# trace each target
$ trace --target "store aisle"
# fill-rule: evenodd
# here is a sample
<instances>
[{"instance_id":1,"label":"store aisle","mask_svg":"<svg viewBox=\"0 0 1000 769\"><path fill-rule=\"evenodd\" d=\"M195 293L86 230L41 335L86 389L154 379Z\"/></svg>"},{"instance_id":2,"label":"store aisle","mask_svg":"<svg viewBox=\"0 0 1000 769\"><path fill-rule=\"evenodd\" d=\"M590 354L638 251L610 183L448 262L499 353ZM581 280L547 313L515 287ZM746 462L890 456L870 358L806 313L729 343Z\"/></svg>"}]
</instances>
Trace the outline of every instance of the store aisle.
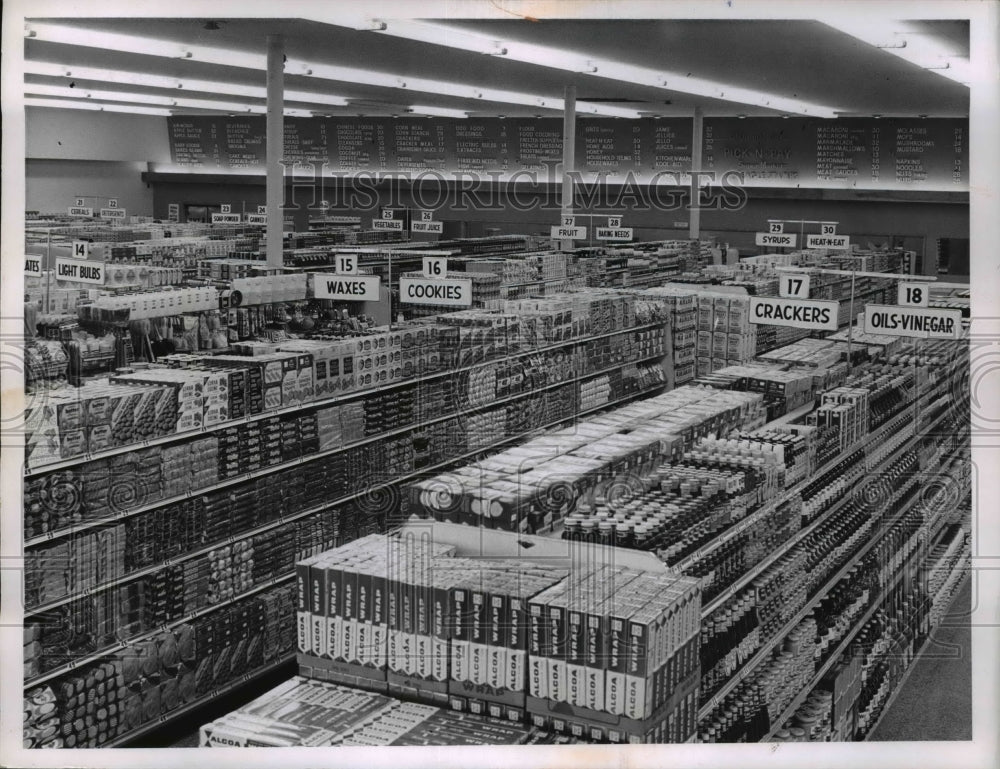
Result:
<instances>
[{"instance_id":1,"label":"store aisle","mask_svg":"<svg viewBox=\"0 0 1000 769\"><path fill-rule=\"evenodd\" d=\"M968 620L971 602L971 582L967 579L954 600L942 624L935 630L898 694L895 701L869 739L876 741L971 740L971 636Z\"/></svg>"}]
</instances>

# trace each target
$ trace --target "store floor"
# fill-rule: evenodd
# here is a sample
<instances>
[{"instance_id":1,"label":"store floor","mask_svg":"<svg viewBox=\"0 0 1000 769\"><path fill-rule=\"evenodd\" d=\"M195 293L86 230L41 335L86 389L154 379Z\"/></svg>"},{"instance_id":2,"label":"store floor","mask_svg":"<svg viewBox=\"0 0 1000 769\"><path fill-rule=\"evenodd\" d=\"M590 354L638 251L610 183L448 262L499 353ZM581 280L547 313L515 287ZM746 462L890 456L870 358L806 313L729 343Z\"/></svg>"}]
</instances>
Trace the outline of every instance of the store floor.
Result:
<instances>
[{"instance_id":1,"label":"store floor","mask_svg":"<svg viewBox=\"0 0 1000 769\"><path fill-rule=\"evenodd\" d=\"M890 707L869 739L875 741L971 740L971 636L968 619L971 603L971 582L967 577L939 627L935 629Z\"/></svg>"}]
</instances>

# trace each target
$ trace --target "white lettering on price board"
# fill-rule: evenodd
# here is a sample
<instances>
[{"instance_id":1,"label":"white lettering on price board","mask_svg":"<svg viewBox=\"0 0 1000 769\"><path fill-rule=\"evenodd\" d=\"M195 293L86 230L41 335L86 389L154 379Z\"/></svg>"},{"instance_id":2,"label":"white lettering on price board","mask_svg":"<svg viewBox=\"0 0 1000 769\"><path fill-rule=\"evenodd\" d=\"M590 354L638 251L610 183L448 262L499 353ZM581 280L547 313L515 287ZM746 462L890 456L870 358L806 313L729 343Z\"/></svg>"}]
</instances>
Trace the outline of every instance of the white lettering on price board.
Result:
<instances>
[{"instance_id":1,"label":"white lettering on price board","mask_svg":"<svg viewBox=\"0 0 1000 769\"><path fill-rule=\"evenodd\" d=\"M428 278L434 279L444 277L447 273L447 257L441 256L431 256L422 258L423 275Z\"/></svg>"},{"instance_id":2,"label":"white lettering on price board","mask_svg":"<svg viewBox=\"0 0 1000 769\"><path fill-rule=\"evenodd\" d=\"M314 274L315 298L320 299L330 299L338 301L375 301L379 300L380 282L379 276L370 276L356 275L346 276L322 274Z\"/></svg>"},{"instance_id":3,"label":"white lettering on price board","mask_svg":"<svg viewBox=\"0 0 1000 769\"><path fill-rule=\"evenodd\" d=\"M225 213L212 213L212 224L237 224L241 222L241 214Z\"/></svg>"},{"instance_id":4,"label":"white lettering on price board","mask_svg":"<svg viewBox=\"0 0 1000 769\"><path fill-rule=\"evenodd\" d=\"M551 238L556 239L586 239L587 235L587 228L583 226L553 226L551 229Z\"/></svg>"},{"instance_id":5,"label":"white lettering on price board","mask_svg":"<svg viewBox=\"0 0 1000 769\"><path fill-rule=\"evenodd\" d=\"M829 236L813 234L808 234L806 244L806 248L823 248L839 250L849 250L850 246L850 240L849 236Z\"/></svg>"},{"instance_id":6,"label":"white lettering on price board","mask_svg":"<svg viewBox=\"0 0 1000 769\"><path fill-rule=\"evenodd\" d=\"M929 301L929 287L925 285L916 283L899 283L898 290L897 305L905 306L928 307Z\"/></svg>"},{"instance_id":7,"label":"white lettering on price board","mask_svg":"<svg viewBox=\"0 0 1000 769\"><path fill-rule=\"evenodd\" d=\"M126 210L121 208L102 208L100 211L100 218L107 219L126 219Z\"/></svg>"},{"instance_id":8,"label":"white lettering on price board","mask_svg":"<svg viewBox=\"0 0 1000 769\"><path fill-rule=\"evenodd\" d=\"M372 230L394 230L403 231L403 222L400 220L372 219Z\"/></svg>"},{"instance_id":9,"label":"white lettering on price board","mask_svg":"<svg viewBox=\"0 0 1000 769\"><path fill-rule=\"evenodd\" d=\"M425 221L413 221L411 224L411 231L419 233L441 234L443 231L443 222Z\"/></svg>"},{"instance_id":10,"label":"white lettering on price board","mask_svg":"<svg viewBox=\"0 0 1000 769\"><path fill-rule=\"evenodd\" d=\"M37 256L26 256L25 259L24 275L27 277L41 277L41 258Z\"/></svg>"},{"instance_id":11,"label":"white lettering on price board","mask_svg":"<svg viewBox=\"0 0 1000 769\"><path fill-rule=\"evenodd\" d=\"M941 309L925 309L917 307L904 307L868 304L865 309L864 333L883 335L933 339L959 339L961 334L961 310Z\"/></svg>"},{"instance_id":12,"label":"white lettering on price board","mask_svg":"<svg viewBox=\"0 0 1000 769\"><path fill-rule=\"evenodd\" d=\"M814 330L837 330L837 318L839 303L835 301L821 300L804 300L767 297L750 297L750 319L752 323L793 327Z\"/></svg>"},{"instance_id":13,"label":"white lettering on price board","mask_svg":"<svg viewBox=\"0 0 1000 769\"><path fill-rule=\"evenodd\" d=\"M595 231L595 237L599 240L631 240L633 236L633 228L611 227L597 227Z\"/></svg>"},{"instance_id":14,"label":"white lettering on price board","mask_svg":"<svg viewBox=\"0 0 1000 769\"><path fill-rule=\"evenodd\" d=\"M461 307L470 307L472 302L472 281L468 279L449 279L437 280L406 278L400 278L401 302L411 304L437 305Z\"/></svg>"},{"instance_id":15,"label":"white lettering on price board","mask_svg":"<svg viewBox=\"0 0 1000 769\"><path fill-rule=\"evenodd\" d=\"M86 261L72 258L56 258L56 278L60 280L98 285L104 285L105 266L103 262Z\"/></svg>"},{"instance_id":16,"label":"white lettering on price board","mask_svg":"<svg viewBox=\"0 0 1000 769\"><path fill-rule=\"evenodd\" d=\"M797 234L775 234L759 232L755 234L755 244L759 246L768 246L784 248L792 248L796 247L797 241Z\"/></svg>"},{"instance_id":17,"label":"white lettering on price board","mask_svg":"<svg viewBox=\"0 0 1000 769\"><path fill-rule=\"evenodd\" d=\"M246 214L246 224L263 225L267 225L267 218L266 214Z\"/></svg>"},{"instance_id":18,"label":"white lettering on price board","mask_svg":"<svg viewBox=\"0 0 1000 769\"><path fill-rule=\"evenodd\" d=\"M337 274L348 275L352 275L358 273L357 254L349 253L344 254L337 254L335 257L335 270Z\"/></svg>"},{"instance_id":19,"label":"white lettering on price board","mask_svg":"<svg viewBox=\"0 0 1000 769\"><path fill-rule=\"evenodd\" d=\"M809 275L803 274L797 274L795 275L781 275L779 282L779 296L786 298L809 299L810 283Z\"/></svg>"},{"instance_id":20,"label":"white lettering on price board","mask_svg":"<svg viewBox=\"0 0 1000 769\"><path fill-rule=\"evenodd\" d=\"M74 206L68 208L68 215L72 216L93 217L93 208L90 207Z\"/></svg>"},{"instance_id":21,"label":"white lettering on price board","mask_svg":"<svg viewBox=\"0 0 1000 769\"><path fill-rule=\"evenodd\" d=\"M74 240L72 243L71 252L71 256L78 259L86 259L89 253L91 244L87 241L79 240Z\"/></svg>"}]
</instances>

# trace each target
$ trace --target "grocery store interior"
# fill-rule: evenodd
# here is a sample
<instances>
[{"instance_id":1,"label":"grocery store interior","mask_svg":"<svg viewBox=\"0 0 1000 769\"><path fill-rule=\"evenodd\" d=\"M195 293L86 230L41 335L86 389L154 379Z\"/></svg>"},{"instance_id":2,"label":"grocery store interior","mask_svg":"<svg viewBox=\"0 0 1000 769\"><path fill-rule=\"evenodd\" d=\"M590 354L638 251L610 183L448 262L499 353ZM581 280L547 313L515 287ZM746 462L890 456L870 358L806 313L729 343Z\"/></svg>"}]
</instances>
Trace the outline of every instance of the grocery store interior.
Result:
<instances>
[{"instance_id":1,"label":"grocery store interior","mask_svg":"<svg viewBox=\"0 0 1000 769\"><path fill-rule=\"evenodd\" d=\"M25 179L23 556L24 560L23 748L800 743L972 739L972 482L969 392L970 246L970 26L968 18L555 18L470 2L471 16L412 18L396 4L315 4L291 18L30 18L24 24Z\"/></svg>"}]
</instances>

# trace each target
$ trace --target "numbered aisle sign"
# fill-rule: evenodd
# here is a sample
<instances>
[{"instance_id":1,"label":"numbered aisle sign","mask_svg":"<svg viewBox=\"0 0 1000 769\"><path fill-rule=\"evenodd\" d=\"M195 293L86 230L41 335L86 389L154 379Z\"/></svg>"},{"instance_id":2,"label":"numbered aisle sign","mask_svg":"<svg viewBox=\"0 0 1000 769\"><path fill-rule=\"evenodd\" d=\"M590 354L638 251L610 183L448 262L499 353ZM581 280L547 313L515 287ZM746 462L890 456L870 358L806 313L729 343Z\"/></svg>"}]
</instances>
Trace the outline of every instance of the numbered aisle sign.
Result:
<instances>
[{"instance_id":1,"label":"numbered aisle sign","mask_svg":"<svg viewBox=\"0 0 1000 769\"><path fill-rule=\"evenodd\" d=\"M411 221L411 231L420 233L439 234L443 233L443 223L434 221L433 218L433 212L428 210L423 210L419 212L418 218Z\"/></svg>"},{"instance_id":2,"label":"numbered aisle sign","mask_svg":"<svg viewBox=\"0 0 1000 769\"><path fill-rule=\"evenodd\" d=\"M762 246L768 246L782 248L794 248L797 244L797 235L793 234L762 232L755 233L755 245Z\"/></svg>"},{"instance_id":3,"label":"numbered aisle sign","mask_svg":"<svg viewBox=\"0 0 1000 769\"><path fill-rule=\"evenodd\" d=\"M315 298L339 301L378 301L380 294L380 280L379 276L363 275L352 273L338 273L333 275L319 273L313 275Z\"/></svg>"},{"instance_id":4,"label":"numbered aisle sign","mask_svg":"<svg viewBox=\"0 0 1000 769\"><path fill-rule=\"evenodd\" d=\"M554 239L587 239L587 227L575 226L575 216L561 216L561 224L551 228L551 233L550 237Z\"/></svg>"},{"instance_id":5,"label":"numbered aisle sign","mask_svg":"<svg viewBox=\"0 0 1000 769\"><path fill-rule=\"evenodd\" d=\"M241 221L241 215L237 213L212 213L211 218L213 224L239 224Z\"/></svg>"},{"instance_id":6,"label":"numbered aisle sign","mask_svg":"<svg viewBox=\"0 0 1000 769\"><path fill-rule=\"evenodd\" d=\"M929 301L929 286L917 283L898 283L898 291L897 304L903 306L928 307Z\"/></svg>"},{"instance_id":7,"label":"numbered aisle sign","mask_svg":"<svg viewBox=\"0 0 1000 769\"><path fill-rule=\"evenodd\" d=\"M836 236L836 223L822 223L820 229L820 236Z\"/></svg>"},{"instance_id":8,"label":"numbered aisle sign","mask_svg":"<svg viewBox=\"0 0 1000 769\"><path fill-rule=\"evenodd\" d=\"M595 227L595 237L599 240L632 240L633 234L632 228L622 227L622 217L618 216L608 217L608 223L606 227Z\"/></svg>"},{"instance_id":9,"label":"numbered aisle sign","mask_svg":"<svg viewBox=\"0 0 1000 769\"><path fill-rule=\"evenodd\" d=\"M335 273L342 275L353 275L358 273L358 263L357 254L351 253L345 253L335 255Z\"/></svg>"},{"instance_id":10,"label":"numbered aisle sign","mask_svg":"<svg viewBox=\"0 0 1000 769\"><path fill-rule=\"evenodd\" d=\"M231 214L231 204L220 204L220 212L223 214Z\"/></svg>"},{"instance_id":11,"label":"numbered aisle sign","mask_svg":"<svg viewBox=\"0 0 1000 769\"><path fill-rule=\"evenodd\" d=\"M806 274L800 274L790 275L784 274L780 277L779 284L779 296L786 298L808 299L810 290L810 277Z\"/></svg>"},{"instance_id":12,"label":"numbered aisle sign","mask_svg":"<svg viewBox=\"0 0 1000 769\"><path fill-rule=\"evenodd\" d=\"M96 285L103 285L105 277L105 266L103 262L88 261L71 258L56 258L56 279L65 281L85 283Z\"/></svg>"},{"instance_id":13,"label":"numbered aisle sign","mask_svg":"<svg viewBox=\"0 0 1000 769\"><path fill-rule=\"evenodd\" d=\"M784 224L780 222L769 222L767 233L772 234L779 234L779 235L784 233Z\"/></svg>"},{"instance_id":14,"label":"numbered aisle sign","mask_svg":"<svg viewBox=\"0 0 1000 769\"><path fill-rule=\"evenodd\" d=\"M379 218L372 219L372 229L384 231L403 231L403 221L395 219L393 210L389 209L383 209Z\"/></svg>"},{"instance_id":15,"label":"numbered aisle sign","mask_svg":"<svg viewBox=\"0 0 1000 769\"><path fill-rule=\"evenodd\" d=\"M77 207L81 207L85 205L85 199L80 197L76 197L74 205Z\"/></svg>"},{"instance_id":16,"label":"numbered aisle sign","mask_svg":"<svg viewBox=\"0 0 1000 769\"><path fill-rule=\"evenodd\" d=\"M267 218L266 214L245 214L246 224L259 225L267 225Z\"/></svg>"},{"instance_id":17,"label":"numbered aisle sign","mask_svg":"<svg viewBox=\"0 0 1000 769\"><path fill-rule=\"evenodd\" d=\"M26 255L25 259L24 276L29 277L41 277L42 273L41 266L41 257L36 255Z\"/></svg>"},{"instance_id":18,"label":"numbered aisle sign","mask_svg":"<svg viewBox=\"0 0 1000 769\"><path fill-rule=\"evenodd\" d=\"M91 245L88 241L78 240L74 240L72 243L71 252L71 256L78 259L86 259L89 254Z\"/></svg>"},{"instance_id":19,"label":"numbered aisle sign","mask_svg":"<svg viewBox=\"0 0 1000 769\"><path fill-rule=\"evenodd\" d=\"M425 256L423 259L423 273L424 277L432 279L443 278L447 275L447 266L448 258L444 256Z\"/></svg>"},{"instance_id":20,"label":"numbered aisle sign","mask_svg":"<svg viewBox=\"0 0 1000 769\"><path fill-rule=\"evenodd\" d=\"M113 199L108 199L108 208L112 209L116 209L119 208L118 201L117 199L111 198Z\"/></svg>"},{"instance_id":21,"label":"numbered aisle sign","mask_svg":"<svg viewBox=\"0 0 1000 769\"><path fill-rule=\"evenodd\" d=\"M849 236L814 234L808 234L806 240L806 248L821 248L839 250L850 250L850 240Z\"/></svg>"},{"instance_id":22,"label":"numbered aisle sign","mask_svg":"<svg viewBox=\"0 0 1000 769\"><path fill-rule=\"evenodd\" d=\"M111 219L124 220L126 217L126 210L122 208L113 208L109 207L100 209L100 218L105 219Z\"/></svg>"},{"instance_id":23,"label":"numbered aisle sign","mask_svg":"<svg viewBox=\"0 0 1000 769\"><path fill-rule=\"evenodd\" d=\"M265 205L258 205L257 208L257 214L262 215L266 215L267 213L267 206Z\"/></svg>"},{"instance_id":24,"label":"numbered aisle sign","mask_svg":"<svg viewBox=\"0 0 1000 769\"><path fill-rule=\"evenodd\" d=\"M93 217L93 208L80 206L71 206L68 210L68 215L70 216Z\"/></svg>"},{"instance_id":25,"label":"numbered aisle sign","mask_svg":"<svg viewBox=\"0 0 1000 769\"><path fill-rule=\"evenodd\" d=\"M908 307L868 304L865 309L865 317L864 332L870 334L909 337L929 339L959 339L962 331L962 320L961 309L927 309L919 307Z\"/></svg>"}]
</instances>

